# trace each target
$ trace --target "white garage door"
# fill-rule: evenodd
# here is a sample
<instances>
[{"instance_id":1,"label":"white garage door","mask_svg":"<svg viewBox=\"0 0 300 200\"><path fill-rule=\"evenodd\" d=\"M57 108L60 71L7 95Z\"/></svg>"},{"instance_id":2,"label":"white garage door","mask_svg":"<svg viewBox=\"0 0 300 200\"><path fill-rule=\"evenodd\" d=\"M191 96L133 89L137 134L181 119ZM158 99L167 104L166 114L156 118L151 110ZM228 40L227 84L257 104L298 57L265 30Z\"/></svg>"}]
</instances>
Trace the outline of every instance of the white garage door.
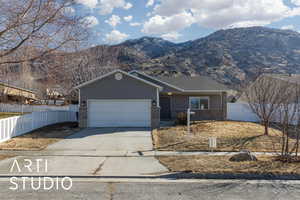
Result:
<instances>
[{"instance_id":1,"label":"white garage door","mask_svg":"<svg viewBox=\"0 0 300 200\"><path fill-rule=\"evenodd\" d=\"M88 100L88 126L91 127L150 127L151 117L151 100Z\"/></svg>"}]
</instances>

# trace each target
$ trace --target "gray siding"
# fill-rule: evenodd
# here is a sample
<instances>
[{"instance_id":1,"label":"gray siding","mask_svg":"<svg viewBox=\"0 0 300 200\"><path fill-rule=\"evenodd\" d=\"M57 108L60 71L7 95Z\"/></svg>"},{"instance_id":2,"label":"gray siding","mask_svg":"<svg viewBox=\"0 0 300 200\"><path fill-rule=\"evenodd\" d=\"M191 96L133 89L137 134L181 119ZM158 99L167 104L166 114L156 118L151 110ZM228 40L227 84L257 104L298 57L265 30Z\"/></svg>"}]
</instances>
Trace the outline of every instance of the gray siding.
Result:
<instances>
[{"instance_id":1,"label":"gray siding","mask_svg":"<svg viewBox=\"0 0 300 200\"><path fill-rule=\"evenodd\" d=\"M226 93L224 92L222 98L220 93L218 94L198 94L200 93L194 94L175 94L171 96L170 95L171 101L171 117L172 119L176 119L177 114L180 112L186 112L189 106L189 97L192 96L209 96L210 100L210 106L209 110L192 110L196 113L190 118L193 120L225 120L227 115L226 104ZM223 100L223 104L222 106L222 102Z\"/></svg>"},{"instance_id":2,"label":"gray siding","mask_svg":"<svg viewBox=\"0 0 300 200\"><path fill-rule=\"evenodd\" d=\"M127 75L123 74L123 79L118 81L114 79L114 74L80 88L80 100L79 119L79 123L80 127L87 127L87 100L90 99L149 99L157 101L157 88ZM152 106L151 113L151 124L153 128L158 127L160 118L159 117L159 108Z\"/></svg>"},{"instance_id":3,"label":"gray siding","mask_svg":"<svg viewBox=\"0 0 300 200\"><path fill-rule=\"evenodd\" d=\"M85 101L88 99L149 99L156 100L157 94L156 88L133 78L125 75L123 75L123 79L119 81L115 80L114 75L112 75L100 80L85 86L80 89L80 97L81 101Z\"/></svg>"}]
</instances>

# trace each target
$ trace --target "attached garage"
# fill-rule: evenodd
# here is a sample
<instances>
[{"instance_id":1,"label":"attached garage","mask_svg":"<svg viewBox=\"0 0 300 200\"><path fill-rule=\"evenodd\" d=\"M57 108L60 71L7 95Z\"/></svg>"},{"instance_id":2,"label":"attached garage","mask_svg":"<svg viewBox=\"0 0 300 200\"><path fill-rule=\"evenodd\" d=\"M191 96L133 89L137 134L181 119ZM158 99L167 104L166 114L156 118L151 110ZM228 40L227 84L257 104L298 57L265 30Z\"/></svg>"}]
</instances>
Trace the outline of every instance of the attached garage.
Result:
<instances>
[{"instance_id":1,"label":"attached garage","mask_svg":"<svg viewBox=\"0 0 300 200\"><path fill-rule=\"evenodd\" d=\"M154 128L159 126L160 119L159 96L159 91L163 88L153 83L130 74L121 70L117 70L82 84L76 87L79 91L79 100L80 104L79 111L79 126L82 127L150 127Z\"/></svg>"},{"instance_id":2,"label":"attached garage","mask_svg":"<svg viewBox=\"0 0 300 200\"><path fill-rule=\"evenodd\" d=\"M113 99L109 100L88 100L88 127L151 127L151 100L133 100L135 99L127 100L120 100Z\"/></svg>"}]
</instances>

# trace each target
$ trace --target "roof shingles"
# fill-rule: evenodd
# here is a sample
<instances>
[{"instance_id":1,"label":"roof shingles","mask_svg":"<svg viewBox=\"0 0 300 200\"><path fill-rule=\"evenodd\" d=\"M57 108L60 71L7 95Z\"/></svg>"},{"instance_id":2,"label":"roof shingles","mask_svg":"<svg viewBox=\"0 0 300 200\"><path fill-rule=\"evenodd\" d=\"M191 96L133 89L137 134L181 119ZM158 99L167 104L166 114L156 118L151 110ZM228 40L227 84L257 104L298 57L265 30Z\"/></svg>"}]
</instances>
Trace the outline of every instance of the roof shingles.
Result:
<instances>
[{"instance_id":1,"label":"roof shingles","mask_svg":"<svg viewBox=\"0 0 300 200\"><path fill-rule=\"evenodd\" d=\"M155 78L163 82L165 82L172 85L187 91L219 91L228 90L228 88L226 86L219 83L215 81L208 77L202 76L188 77L188 76L168 77L160 76Z\"/></svg>"}]
</instances>

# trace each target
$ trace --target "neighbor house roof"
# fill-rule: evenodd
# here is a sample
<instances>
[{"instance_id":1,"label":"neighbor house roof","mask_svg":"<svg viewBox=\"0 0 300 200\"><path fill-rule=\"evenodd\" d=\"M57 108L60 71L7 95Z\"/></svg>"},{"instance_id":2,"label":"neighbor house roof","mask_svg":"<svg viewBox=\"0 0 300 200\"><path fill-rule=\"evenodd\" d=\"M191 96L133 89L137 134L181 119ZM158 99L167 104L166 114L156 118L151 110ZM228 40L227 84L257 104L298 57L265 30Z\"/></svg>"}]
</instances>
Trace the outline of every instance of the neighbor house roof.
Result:
<instances>
[{"instance_id":1,"label":"neighbor house roof","mask_svg":"<svg viewBox=\"0 0 300 200\"><path fill-rule=\"evenodd\" d=\"M300 84L300 74L263 74L263 76L274 78L280 80L286 81L291 83Z\"/></svg>"},{"instance_id":2,"label":"neighbor house roof","mask_svg":"<svg viewBox=\"0 0 300 200\"><path fill-rule=\"evenodd\" d=\"M185 92L203 92L207 91L208 92L223 91L227 91L228 89L225 85L221 84L210 78L205 76L192 76L194 77L180 75L182 76L169 77L163 76L157 76L153 77L146 74L135 70L130 72L131 73L137 73L162 83L163 84L174 88L180 91Z\"/></svg>"},{"instance_id":3,"label":"neighbor house roof","mask_svg":"<svg viewBox=\"0 0 300 200\"><path fill-rule=\"evenodd\" d=\"M300 74L281 74L267 73L263 73L254 80L245 90L247 90L251 91L251 88L256 84L262 84L258 82L260 79L267 80L273 81L272 84L284 84L286 83L294 85L300 85ZM237 101L240 102L244 102L248 101L245 91L244 91L238 99Z\"/></svg>"},{"instance_id":4,"label":"neighbor house roof","mask_svg":"<svg viewBox=\"0 0 300 200\"><path fill-rule=\"evenodd\" d=\"M34 94L37 92L24 88L23 88L9 84L4 82L0 81L0 85L4 86L5 87L11 88L23 91Z\"/></svg>"}]
</instances>

